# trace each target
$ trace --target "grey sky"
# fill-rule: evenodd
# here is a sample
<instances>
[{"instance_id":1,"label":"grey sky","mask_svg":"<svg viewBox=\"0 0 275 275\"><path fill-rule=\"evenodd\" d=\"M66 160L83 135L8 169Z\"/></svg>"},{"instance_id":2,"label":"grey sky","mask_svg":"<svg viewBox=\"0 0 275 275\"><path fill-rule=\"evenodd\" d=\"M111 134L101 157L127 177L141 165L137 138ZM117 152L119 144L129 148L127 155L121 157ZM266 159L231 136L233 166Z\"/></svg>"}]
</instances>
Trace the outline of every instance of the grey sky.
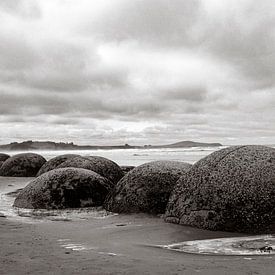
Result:
<instances>
[{"instance_id":1,"label":"grey sky","mask_svg":"<svg viewBox=\"0 0 275 275\"><path fill-rule=\"evenodd\" d=\"M73 141L80 144L160 144L183 140L209 141L231 144L257 143L262 144L275 143L275 2L271 0L254 1L248 0L193 0L189 1L175 0L103 0L99 1L81 0L77 1L69 0L2 0L0 4L0 143L30 139L39 140Z\"/></svg>"}]
</instances>

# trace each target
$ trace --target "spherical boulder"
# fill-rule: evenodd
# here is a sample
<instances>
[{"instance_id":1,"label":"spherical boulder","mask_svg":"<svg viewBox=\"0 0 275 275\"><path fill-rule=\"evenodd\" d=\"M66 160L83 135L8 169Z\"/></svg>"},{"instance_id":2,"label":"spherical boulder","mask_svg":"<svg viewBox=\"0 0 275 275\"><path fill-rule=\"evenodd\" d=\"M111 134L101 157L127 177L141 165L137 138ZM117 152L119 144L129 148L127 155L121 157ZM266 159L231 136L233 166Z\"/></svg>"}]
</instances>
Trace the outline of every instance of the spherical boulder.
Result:
<instances>
[{"instance_id":1,"label":"spherical boulder","mask_svg":"<svg viewBox=\"0 0 275 275\"><path fill-rule=\"evenodd\" d=\"M251 146L235 146L220 150L213 153L197 162L188 172L179 179L175 188L170 197L165 216L165 221L193 226L206 229L215 230L243 232L268 232L269 228L274 221L275 207L275 149L263 146Z\"/></svg>"},{"instance_id":2,"label":"spherical boulder","mask_svg":"<svg viewBox=\"0 0 275 275\"><path fill-rule=\"evenodd\" d=\"M114 184L118 182L123 176L123 172L119 166L114 162L110 160L103 157L96 156L80 157L71 158L64 162L60 164L57 168L73 167L78 168L82 168L87 169L93 171L106 178L110 180Z\"/></svg>"},{"instance_id":3,"label":"spherical boulder","mask_svg":"<svg viewBox=\"0 0 275 275\"><path fill-rule=\"evenodd\" d=\"M35 176L38 171L41 167L46 161L41 155L33 153L20 153L22 154L17 154L9 158L4 162L0 168L0 176L21 177L31 177Z\"/></svg>"},{"instance_id":4,"label":"spherical boulder","mask_svg":"<svg viewBox=\"0 0 275 275\"><path fill-rule=\"evenodd\" d=\"M64 154L55 157L49 160L41 167L36 176L38 176L42 175L42 174L57 168L60 164L68 160L69 159L76 157L80 157L80 155L74 154Z\"/></svg>"},{"instance_id":5,"label":"spherical boulder","mask_svg":"<svg viewBox=\"0 0 275 275\"><path fill-rule=\"evenodd\" d=\"M73 208L88 207L101 206L108 192L111 190L112 184L105 178L92 171L80 168L62 168L60 169L55 169L43 174L32 181L21 191L15 200L14 205L16 207L32 209L56 209Z\"/></svg>"},{"instance_id":6,"label":"spherical boulder","mask_svg":"<svg viewBox=\"0 0 275 275\"><path fill-rule=\"evenodd\" d=\"M126 174L117 184L112 192L108 196L103 206L109 211L121 213L136 213L141 212L155 214L159 214L164 213L165 209L170 193L179 177L186 173L187 170L190 169L191 165L183 162L169 161L156 161L152 162L149 162L135 168Z\"/></svg>"}]
</instances>

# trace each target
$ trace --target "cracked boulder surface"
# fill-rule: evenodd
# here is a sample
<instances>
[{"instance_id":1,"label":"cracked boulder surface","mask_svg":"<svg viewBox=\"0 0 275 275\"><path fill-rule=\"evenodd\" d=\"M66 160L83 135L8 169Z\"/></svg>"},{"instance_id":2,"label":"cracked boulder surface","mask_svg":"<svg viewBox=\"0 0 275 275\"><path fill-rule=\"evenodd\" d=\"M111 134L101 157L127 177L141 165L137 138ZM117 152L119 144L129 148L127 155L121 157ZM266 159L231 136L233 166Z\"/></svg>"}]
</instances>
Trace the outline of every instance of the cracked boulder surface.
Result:
<instances>
[{"instance_id":1,"label":"cracked boulder surface","mask_svg":"<svg viewBox=\"0 0 275 275\"><path fill-rule=\"evenodd\" d=\"M14 205L15 207L31 209L58 209L73 208L90 207L101 206L107 194L112 188L110 181L94 172L80 168L58 168L43 174L32 181L20 192L15 200Z\"/></svg>"},{"instance_id":2,"label":"cracked boulder surface","mask_svg":"<svg viewBox=\"0 0 275 275\"><path fill-rule=\"evenodd\" d=\"M68 160L69 159L76 157L78 157L81 155L73 154L62 154L64 155L60 155L53 158L44 163L44 164L39 170L36 176L38 176L42 175L42 174L57 168L60 164Z\"/></svg>"},{"instance_id":3,"label":"cracked boulder surface","mask_svg":"<svg viewBox=\"0 0 275 275\"><path fill-rule=\"evenodd\" d=\"M174 161L155 161L153 162L146 163L135 168L128 172L117 184L112 192L108 196L104 204L105 208L110 211L120 213L136 213L141 212L153 214L159 214L164 213L171 192L179 177L183 175L190 169L191 165L187 163Z\"/></svg>"},{"instance_id":4,"label":"cracked boulder surface","mask_svg":"<svg viewBox=\"0 0 275 275\"><path fill-rule=\"evenodd\" d=\"M264 232L270 232L274 220L275 210L275 149L264 146L249 145L245 146L233 146L215 152L195 163L189 171L179 179L175 188L170 197L165 214L165 220L169 222L198 227L203 229L253 233Z\"/></svg>"},{"instance_id":5,"label":"cracked boulder surface","mask_svg":"<svg viewBox=\"0 0 275 275\"><path fill-rule=\"evenodd\" d=\"M71 158L60 164L57 168L73 167L78 168L82 168L93 171L106 178L112 182L112 183L116 184L123 176L124 175L122 169L114 162L106 158L98 156L91 156L83 157L79 156L77 157Z\"/></svg>"},{"instance_id":6,"label":"cracked boulder surface","mask_svg":"<svg viewBox=\"0 0 275 275\"><path fill-rule=\"evenodd\" d=\"M6 159L1 166L0 171L0 175L2 176L15 177L34 177L37 173L38 171L46 161L45 158L38 154L32 153L20 153L22 154L17 154L13 156Z\"/></svg>"}]
</instances>

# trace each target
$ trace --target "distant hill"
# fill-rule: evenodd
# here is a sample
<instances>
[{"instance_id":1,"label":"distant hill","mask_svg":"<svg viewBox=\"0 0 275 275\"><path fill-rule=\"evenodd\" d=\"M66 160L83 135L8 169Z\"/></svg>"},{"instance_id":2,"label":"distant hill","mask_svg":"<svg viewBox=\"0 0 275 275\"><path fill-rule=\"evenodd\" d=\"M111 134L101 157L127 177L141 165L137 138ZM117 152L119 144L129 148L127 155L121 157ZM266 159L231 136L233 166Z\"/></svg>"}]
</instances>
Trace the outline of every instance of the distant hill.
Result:
<instances>
[{"instance_id":1,"label":"distant hill","mask_svg":"<svg viewBox=\"0 0 275 275\"><path fill-rule=\"evenodd\" d=\"M223 146L219 143L202 143L190 141L183 141L171 144L165 145L156 145L132 146L127 144L123 145L111 146L103 146L81 145L75 145L74 143L70 143L60 142L58 143L50 141L34 141L28 140L30 141L25 141L20 143L16 142L13 142L9 144L0 145L0 150L7 151L24 151L47 150L87 150L104 149L108 150L115 149L140 149L147 148L145 149L156 148L177 148L200 147L204 147Z\"/></svg>"},{"instance_id":2,"label":"distant hill","mask_svg":"<svg viewBox=\"0 0 275 275\"><path fill-rule=\"evenodd\" d=\"M180 148L197 147L213 147L222 146L222 144L220 143L205 143L190 141L183 141L179 142L167 145L162 145L159 147L164 148Z\"/></svg>"}]
</instances>

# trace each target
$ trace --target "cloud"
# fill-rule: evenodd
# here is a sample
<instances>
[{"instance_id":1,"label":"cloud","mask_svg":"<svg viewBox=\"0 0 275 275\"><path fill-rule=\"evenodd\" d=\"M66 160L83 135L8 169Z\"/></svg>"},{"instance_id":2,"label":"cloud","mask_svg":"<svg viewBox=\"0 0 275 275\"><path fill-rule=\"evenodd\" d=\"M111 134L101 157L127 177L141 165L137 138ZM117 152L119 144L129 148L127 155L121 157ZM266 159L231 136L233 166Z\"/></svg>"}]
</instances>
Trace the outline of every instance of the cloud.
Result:
<instances>
[{"instance_id":1,"label":"cloud","mask_svg":"<svg viewBox=\"0 0 275 275\"><path fill-rule=\"evenodd\" d=\"M160 96L162 95L164 99L165 100L178 101L182 101L201 102L205 100L207 95L207 91L205 88L197 87L190 87L192 88L184 87L179 87L177 88L173 88L170 90L165 90L161 92L160 91Z\"/></svg>"},{"instance_id":2,"label":"cloud","mask_svg":"<svg viewBox=\"0 0 275 275\"><path fill-rule=\"evenodd\" d=\"M163 143L186 139L242 143L272 143L274 135L275 73L275 34L274 30L275 16L273 1L233 0L227 3L216 0L175 1L161 0L121 0L92 2L87 0L76 1L18 1L12 0L0 2L0 123L5 132L4 138L8 140L33 138L46 139L67 137L76 142L89 143L93 139L99 143L145 143ZM46 137L36 131L42 126L46 131Z\"/></svg>"},{"instance_id":3,"label":"cloud","mask_svg":"<svg viewBox=\"0 0 275 275\"><path fill-rule=\"evenodd\" d=\"M200 1L186 1L176 0L172 1L166 0L153 0L149 1L145 0L135 1L119 0L115 0L113 4L106 6L103 12L89 19L78 27L85 33L95 35L98 39L115 41L128 40L135 40L152 44L160 43L162 45L181 45L190 43L190 31L197 22L200 11Z\"/></svg>"},{"instance_id":4,"label":"cloud","mask_svg":"<svg viewBox=\"0 0 275 275\"><path fill-rule=\"evenodd\" d=\"M36 1L34 0L9 0L7 1L1 1L0 3L0 7L6 12L12 15L16 15L21 17L25 19L32 19L39 18L41 15L41 11Z\"/></svg>"},{"instance_id":5,"label":"cloud","mask_svg":"<svg viewBox=\"0 0 275 275\"><path fill-rule=\"evenodd\" d=\"M202 50L207 51L218 58L230 64L240 75L249 88L260 88L266 86L274 86L274 65L275 57L274 53L275 35L273 27L275 20L275 15L274 11L275 5L274 1L265 0L260 2L254 1L234 1L226 3L222 6L206 9L200 28L200 35L203 42L201 45Z\"/></svg>"}]
</instances>

